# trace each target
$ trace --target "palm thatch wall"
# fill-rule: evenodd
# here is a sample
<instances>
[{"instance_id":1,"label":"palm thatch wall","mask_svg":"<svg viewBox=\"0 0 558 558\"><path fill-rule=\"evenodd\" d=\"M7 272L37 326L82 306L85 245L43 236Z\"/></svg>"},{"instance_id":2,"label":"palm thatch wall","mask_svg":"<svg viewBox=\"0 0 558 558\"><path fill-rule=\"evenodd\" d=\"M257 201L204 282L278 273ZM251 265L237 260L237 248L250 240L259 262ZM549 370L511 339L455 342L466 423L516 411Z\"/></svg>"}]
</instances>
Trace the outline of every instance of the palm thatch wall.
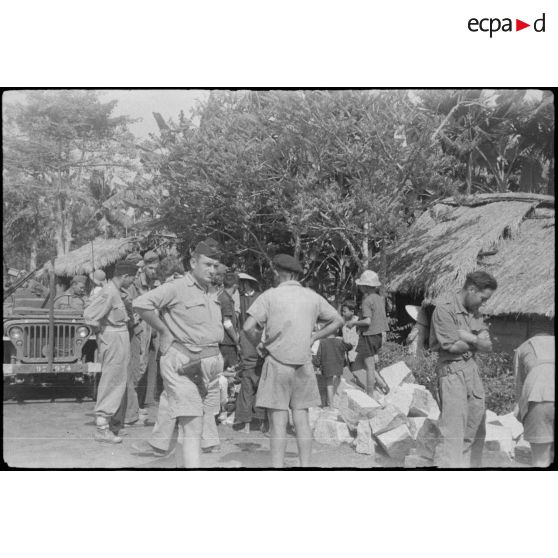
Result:
<instances>
[{"instance_id":1,"label":"palm thatch wall","mask_svg":"<svg viewBox=\"0 0 558 558\"><path fill-rule=\"evenodd\" d=\"M427 304L444 292L461 289L467 273L477 269L484 269L496 277L499 287L482 311L492 316L521 314L554 317L555 286L555 218L553 197L527 194L491 194L462 200L446 199L426 212L409 228L408 237L390 255L388 273L390 291L424 298Z\"/></svg>"},{"instance_id":2,"label":"palm thatch wall","mask_svg":"<svg viewBox=\"0 0 558 558\"><path fill-rule=\"evenodd\" d=\"M98 238L93 241L86 244L77 249L70 252L64 256L56 258L54 264L55 274L58 276L71 276L83 274L86 275L97 269L101 269L118 261L137 248L137 243L135 238L116 239L110 239ZM52 267L51 262L47 262L42 270L49 271Z\"/></svg>"}]
</instances>

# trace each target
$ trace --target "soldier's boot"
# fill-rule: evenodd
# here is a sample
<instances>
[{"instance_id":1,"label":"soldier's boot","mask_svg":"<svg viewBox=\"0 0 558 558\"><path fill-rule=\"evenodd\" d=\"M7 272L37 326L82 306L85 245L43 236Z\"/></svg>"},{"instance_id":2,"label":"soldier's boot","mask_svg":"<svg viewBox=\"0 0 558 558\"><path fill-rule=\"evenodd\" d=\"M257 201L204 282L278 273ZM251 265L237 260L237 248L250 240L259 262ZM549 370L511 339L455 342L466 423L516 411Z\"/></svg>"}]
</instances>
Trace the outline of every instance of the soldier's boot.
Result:
<instances>
[{"instance_id":1,"label":"soldier's boot","mask_svg":"<svg viewBox=\"0 0 558 558\"><path fill-rule=\"evenodd\" d=\"M108 426L97 426L94 438L97 442L113 444L117 444L122 442L122 438L116 435L111 431Z\"/></svg>"}]
</instances>

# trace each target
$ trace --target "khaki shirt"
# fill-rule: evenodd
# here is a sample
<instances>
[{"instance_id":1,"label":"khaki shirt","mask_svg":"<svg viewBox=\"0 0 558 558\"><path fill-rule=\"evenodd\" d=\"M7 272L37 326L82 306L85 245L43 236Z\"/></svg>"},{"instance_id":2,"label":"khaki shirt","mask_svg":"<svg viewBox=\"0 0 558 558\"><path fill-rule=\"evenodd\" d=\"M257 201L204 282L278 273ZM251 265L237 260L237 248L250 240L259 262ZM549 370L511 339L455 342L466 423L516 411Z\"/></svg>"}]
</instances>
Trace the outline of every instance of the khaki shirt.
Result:
<instances>
[{"instance_id":1,"label":"khaki shirt","mask_svg":"<svg viewBox=\"0 0 558 558\"><path fill-rule=\"evenodd\" d=\"M91 300L89 305L84 311L84 316L86 323L91 324L98 323L101 329L108 327L119 329L126 329L128 320L126 309L119 290L111 279L100 293Z\"/></svg>"},{"instance_id":2,"label":"khaki shirt","mask_svg":"<svg viewBox=\"0 0 558 558\"><path fill-rule=\"evenodd\" d=\"M527 413L529 402L555 401L555 337L550 335L536 335L525 342L515 350L513 365L516 383L516 395L520 412L520 417L523 418Z\"/></svg>"},{"instance_id":3,"label":"khaki shirt","mask_svg":"<svg viewBox=\"0 0 558 558\"><path fill-rule=\"evenodd\" d=\"M371 293L364 298L361 305L361 313L363 318L370 318L370 324L361 329L361 335L368 336L381 334L388 331L389 327L386 315L385 306L385 298L376 293Z\"/></svg>"},{"instance_id":4,"label":"khaki shirt","mask_svg":"<svg viewBox=\"0 0 558 558\"><path fill-rule=\"evenodd\" d=\"M75 294L71 287L61 295L56 298L54 302L54 309L74 309L79 311L83 311L85 304L85 299Z\"/></svg>"},{"instance_id":5,"label":"khaki shirt","mask_svg":"<svg viewBox=\"0 0 558 558\"><path fill-rule=\"evenodd\" d=\"M441 298L436 301L431 323L429 344L431 349L439 353L439 359L437 363L464 360L464 355L451 353L448 350L453 344L459 340L458 330L461 329L475 334L488 329L480 314L475 315L469 312L462 304L460 299L459 292L454 294Z\"/></svg>"},{"instance_id":6,"label":"khaki shirt","mask_svg":"<svg viewBox=\"0 0 558 558\"><path fill-rule=\"evenodd\" d=\"M194 277L188 272L184 277L166 283L140 296L133 301L133 310L157 310L163 322L177 341L186 345L205 346L218 344L223 340L224 332L222 322L220 306L217 300L195 281Z\"/></svg>"},{"instance_id":7,"label":"khaki shirt","mask_svg":"<svg viewBox=\"0 0 558 558\"><path fill-rule=\"evenodd\" d=\"M322 297L312 290L304 287L298 281L287 281L274 288L268 289L257 298L247 311L261 327L265 327L266 335L264 346L273 358L284 364L293 365L301 365L311 361L311 338L314 326L318 320L329 322L338 316L337 311Z\"/></svg>"}]
</instances>

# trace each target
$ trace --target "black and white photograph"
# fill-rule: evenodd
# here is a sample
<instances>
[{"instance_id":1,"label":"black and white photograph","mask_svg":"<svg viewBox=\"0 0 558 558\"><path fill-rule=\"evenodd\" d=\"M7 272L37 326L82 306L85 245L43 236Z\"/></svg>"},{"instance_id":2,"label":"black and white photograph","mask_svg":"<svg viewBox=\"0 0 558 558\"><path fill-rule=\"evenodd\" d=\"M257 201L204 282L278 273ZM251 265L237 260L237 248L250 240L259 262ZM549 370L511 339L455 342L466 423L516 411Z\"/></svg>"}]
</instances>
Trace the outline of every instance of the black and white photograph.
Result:
<instances>
[{"instance_id":1,"label":"black and white photograph","mask_svg":"<svg viewBox=\"0 0 558 558\"><path fill-rule=\"evenodd\" d=\"M540 469L554 468L555 404L555 92L548 88L134 88L45 88L4 88L2 99L3 204L3 467L18 469Z\"/></svg>"}]
</instances>

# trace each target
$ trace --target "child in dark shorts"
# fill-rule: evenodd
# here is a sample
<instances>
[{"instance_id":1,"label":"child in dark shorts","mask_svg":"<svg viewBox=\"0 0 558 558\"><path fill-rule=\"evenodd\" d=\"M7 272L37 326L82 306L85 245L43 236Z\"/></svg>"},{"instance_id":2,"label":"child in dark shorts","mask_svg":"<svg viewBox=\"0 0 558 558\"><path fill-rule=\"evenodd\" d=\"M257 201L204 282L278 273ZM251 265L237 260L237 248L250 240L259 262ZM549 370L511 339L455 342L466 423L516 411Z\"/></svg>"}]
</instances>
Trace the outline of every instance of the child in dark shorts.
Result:
<instances>
[{"instance_id":1,"label":"child in dark shorts","mask_svg":"<svg viewBox=\"0 0 558 558\"><path fill-rule=\"evenodd\" d=\"M342 374L345 360L345 354L348 347L341 337L337 337L334 334L320 341L315 361L325 379L327 392L327 402L329 407L333 408L333 402L334 394L339 384L340 378Z\"/></svg>"}]
</instances>

